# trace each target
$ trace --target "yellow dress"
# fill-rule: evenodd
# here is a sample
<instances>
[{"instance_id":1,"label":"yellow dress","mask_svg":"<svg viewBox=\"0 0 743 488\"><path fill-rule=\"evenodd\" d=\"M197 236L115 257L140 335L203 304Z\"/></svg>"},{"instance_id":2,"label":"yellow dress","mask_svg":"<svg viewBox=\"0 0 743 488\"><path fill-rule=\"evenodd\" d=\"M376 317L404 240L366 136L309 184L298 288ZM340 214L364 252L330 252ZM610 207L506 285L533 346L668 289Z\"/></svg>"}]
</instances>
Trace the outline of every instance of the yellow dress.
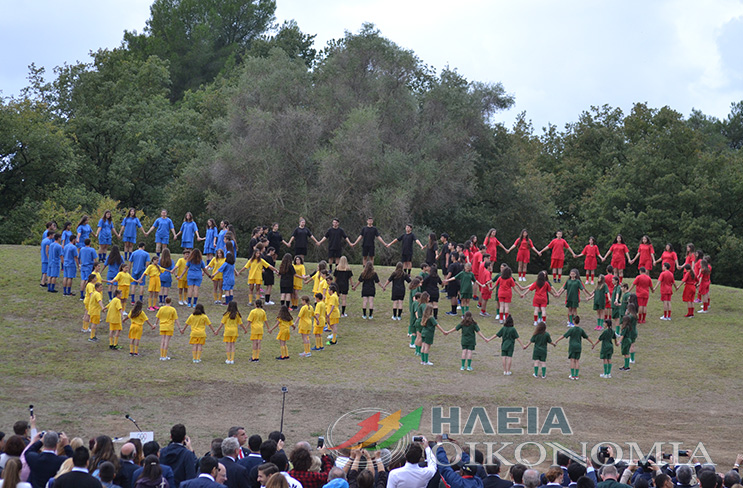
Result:
<instances>
[{"instance_id":1,"label":"yellow dress","mask_svg":"<svg viewBox=\"0 0 743 488\"><path fill-rule=\"evenodd\" d=\"M250 340L261 340L263 336L264 330L264 325L267 319L266 314L264 310L260 308L254 308L250 313L247 320L250 324L251 328L251 333Z\"/></svg>"}]
</instances>

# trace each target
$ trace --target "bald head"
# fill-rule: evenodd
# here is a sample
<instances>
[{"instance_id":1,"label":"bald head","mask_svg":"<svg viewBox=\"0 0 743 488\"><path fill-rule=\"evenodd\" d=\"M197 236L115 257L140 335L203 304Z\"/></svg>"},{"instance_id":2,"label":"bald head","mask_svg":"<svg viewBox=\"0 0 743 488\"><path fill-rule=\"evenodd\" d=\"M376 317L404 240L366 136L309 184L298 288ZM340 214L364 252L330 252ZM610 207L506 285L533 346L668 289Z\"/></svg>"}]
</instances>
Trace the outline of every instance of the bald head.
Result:
<instances>
[{"instance_id":1,"label":"bald head","mask_svg":"<svg viewBox=\"0 0 743 488\"><path fill-rule=\"evenodd\" d=\"M136 452L136 446L131 443L126 443L122 445L120 451L120 455L121 459L126 460L131 460Z\"/></svg>"},{"instance_id":2,"label":"bald head","mask_svg":"<svg viewBox=\"0 0 743 488\"><path fill-rule=\"evenodd\" d=\"M306 451L311 451L312 449L308 441L299 441L295 446L295 448L300 448L308 450Z\"/></svg>"}]
</instances>

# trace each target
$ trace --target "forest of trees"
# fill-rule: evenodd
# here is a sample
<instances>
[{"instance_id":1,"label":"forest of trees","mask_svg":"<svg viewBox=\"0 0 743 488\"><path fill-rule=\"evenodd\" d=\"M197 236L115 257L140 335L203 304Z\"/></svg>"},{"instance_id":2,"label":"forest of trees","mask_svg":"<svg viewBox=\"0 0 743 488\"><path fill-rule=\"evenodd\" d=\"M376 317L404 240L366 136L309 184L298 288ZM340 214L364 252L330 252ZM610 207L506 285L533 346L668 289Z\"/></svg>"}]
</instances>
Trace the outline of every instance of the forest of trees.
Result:
<instances>
[{"instance_id":1,"label":"forest of trees","mask_svg":"<svg viewBox=\"0 0 743 488\"><path fill-rule=\"evenodd\" d=\"M147 223L165 207L176 223L190 210L203 229L206 218L229 219L246 238L254 226L279 222L287 235L302 215L318 233L336 216L354 236L370 213L389 241L411 222L421 240L430 232L449 232L458 242L494 227L508 246L525 227L538 247L544 245L558 228L578 251L594 235L603 252L620 231L632 249L643 234L649 234L659 255L667 241L680 253L689 240L712 256L715 282L743 287L743 141L743 101L732 103L730 113L723 121L696 111L686 117L669 107L656 108L637 102L628 114L610 106L590 107L562 129L551 125L537 133L524 112L511 128L492 122L494 113L511 108L519 88L467 80L454 69L435 70L367 24L317 50L312 35L304 33L294 21L276 26L274 0L155 0L144 32L125 32L121 48L93 52L91 62L60 66L50 75L31 65L28 86L20 96L0 100L0 242L38 244L46 220L77 221L84 212L98 218L105 208L140 209ZM398 252L383 251L382 261L391 262ZM547 261L535 260L535 270Z\"/></svg>"}]
</instances>

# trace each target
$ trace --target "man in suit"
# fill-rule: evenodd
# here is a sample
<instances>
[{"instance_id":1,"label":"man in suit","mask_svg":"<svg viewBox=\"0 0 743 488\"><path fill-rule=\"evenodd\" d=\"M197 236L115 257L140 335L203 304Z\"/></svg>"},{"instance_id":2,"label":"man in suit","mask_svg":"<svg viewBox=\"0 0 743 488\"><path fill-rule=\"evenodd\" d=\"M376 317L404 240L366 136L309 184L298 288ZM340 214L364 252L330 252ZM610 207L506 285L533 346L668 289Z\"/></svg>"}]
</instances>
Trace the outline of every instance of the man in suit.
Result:
<instances>
[{"instance_id":1,"label":"man in suit","mask_svg":"<svg viewBox=\"0 0 743 488\"><path fill-rule=\"evenodd\" d=\"M240 448L237 453L236 460L242 459L250 454L249 450L247 448L243 447L248 439L248 437L244 427L234 426L229 429L228 433L228 437L233 437L237 439Z\"/></svg>"},{"instance_id":2,"label":"man in suit","mask_svg":"<svg viewBox=\"0 0 743 488\"><path fill-rule=\"evenodd\" d=\"M513 482L505 480L500 477L501 463L497 456L493 455L491 462L485 466L487 475L483 480L483 488L510 488L513 484Z\"/></svg>"},{"instance_id":3,"label":"man in suit","mask_svg":"<svg viewBox=\"0 0 743 488\"><path fill-rule=\"evenodd\" d=\"M597 484L597 488L631 488L629 485L620 483L616 480L619 476L616 467L613 465L605 465L602 469L600 474L603 481Z\"/></svg>"},{"instance_id":4,"label":"man in suit","mask_svg":"<svg viewBox=\"0 0 743 488\"><path fill-rule=\"evenodd\" d=\"M222 479L220 464L217 459L211 456L204 456L199 461L199 469L200 473L198 477L190 480L185 481L179 485L183 488L226 488L225 485L221 484L216 481L217 478Z\"/></svg>"},{"instance_id":5,"label":"man in suit","mask_svg":"<svg viewBox=\"0 0 743 488\"><path fill-rule=\"evenodd\" d=\"M102 488L101 482L88 473L87 466L90 456L88 449L82 446L75 449L72 457L74 466L71 471L62 475L54 481L55 488Z\"/></svg>"},{"instance_id":6,"label":"man in suit","mask_svg":"<svg viewBox=\"0 0 743 488\"><path fill-rule=\"evenodd\" d=\"M523 481L523 477L525 472L527 471L527 467L520 463L512 465L509 471L511 479L513 480L513 484L512 488L525 488Z\"/></svg>"},{"instance_id":7,"label":"man in suit","mask_svg":"<svg viewBox=\"0 0 743 488\"><path fill-rule=\"evenodd\" d=\"M132 488L134 484L133 481L133 473L140 467L135 464L133 460L136 453L136 446L131 443L126 443L121 447L120 454L120 468L114 480L114 483L122 488Z\"/></svg>"},{"instance_id":8,"label":"man in suit","mask_svg":"<svg viewBox=\"0 0 743 488\"><path fill-rule=\"evenodd\" d=\"M241 448L237 437L228 437L222 441L221 447L222 453L224 457L220 458L218 462L225 466L227 478L226 485L229 488L249 488L248 472L246 468L236 462L236 458Z\"/></svg>"},{"instance_id":9,"label":"man in suit","mask_svg":"<svg viewBox=\"0 0 743 488\"><path fill-rule=\"evenodd\" d=\"M28 448L25 454L26 462L30 469L30 474L28 480L31 484L33 488L44 488L49 479L55 476L59 468L65 460L73 454L72 450L68 444L67 436L63 433L58 434L55 432L46 432L41 439L34 442ZM58 444L64 448L65 456L60 456L56 455Z\"/></svg>"},{"instance_id":10,"label":"man in suit","mask_svg":"<svg viewBox=\"0 0 743 488\"><path fill-rule=\"evenodd\" d=\"M260 452L260 448L263 441L260 435L254 434L249 437L247 443L248 443L249 453L243 458L237 461L238 463L247 469L249 474L253 468L265 462L261 456Z\"/></svg>"}]
</instances>

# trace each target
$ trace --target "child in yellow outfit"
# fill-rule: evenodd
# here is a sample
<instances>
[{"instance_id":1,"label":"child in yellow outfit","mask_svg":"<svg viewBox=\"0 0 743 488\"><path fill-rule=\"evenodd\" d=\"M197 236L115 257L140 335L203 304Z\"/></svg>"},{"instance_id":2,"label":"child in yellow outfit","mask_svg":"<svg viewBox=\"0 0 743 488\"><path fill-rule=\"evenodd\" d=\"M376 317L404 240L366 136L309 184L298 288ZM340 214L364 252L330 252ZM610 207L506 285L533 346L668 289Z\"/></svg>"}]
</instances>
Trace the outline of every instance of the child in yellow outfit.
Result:
<instances>
[{"instance_id":1,"label":"child in yellow outfit","mask_svg":"<svg viewBox=\"0 0 743 488\"><path fill-rule=\"evenodd\" d=\"M253 298L258 299L259 295L260 287L263 282L262 276L264 268L271 269L274 273L278 274L278 270L263 259L262 259L260 250L256 250L251 258L240 271L238 271L237 275L241 274L243 270L248 269L249 302L253 303Z\"/></svg>"},{"instance_id":2,"label":"child in yellow outfit","mask_svg":"<svg viewBox=\"0 0 743 488\"><path fill-rule=\"evenodd\" d=\"M124 318L123 322L131 320L128 336L130 340L130 356L139 356L138 350L143 330L143 326L145 322L154 330L154 327L144 312L142 311L143 305L141 301L137 301L134 307L128 316Z\"/></svg>"},{"instance_id":3,"label":"child in yellow outfit","mask_svg":"<svg viewBox=\"0 0 743 488\"><path fill-rule=\"evenodd\" d=\"M85 333L89 332L90 324L90 316L88 310L89 299L93 292L95 292L95 283L98 282L98 278L92 273L91 273L85 283L84 290L84 297L83 302L85 311L82 319L83 323L81 331Z\"/></svg>"},{"instance_id":4,"label":"child in yellow outfit","mask_svg":"<svg viewBox=\"0 0 743 488\"><path fill-rule=\"evenodd\" d=\"M276 324L267 332L272 333L278 326L279 332L277 336L280 346L280 356L276 357L276 359L281 360L289 359L289 355L287 343L290 337L290 328L297 328L293 322L293 318L291 315L287 306L283 305L278 313Z\"/></svg>"},{"instance_id":5,"label":"child in yellow outfit","mask_svg":"<svg viewBox=\"0 0 743 488\"><path fill-rule=\"evenodd\" d=\"M93 285L95 290L87 297L87 313L89 317L90 325L90 336L88 340L91 342L97 342L96 331L97 327L100 323L101 312L104 308L102 301L102 294L103 286L101 282L97 282Z\"/></svg>"},{"instance_id":6,"label":"child in yellow outfit","mask_svg":"<svg viewBox=\"0 0 743 488\"><path fill-rule=\"evenodd\" d=\"M160 360L164 361L172 359L168 355L169 343L174 331L174 327L177 326L180 331L180 326L176 309L171 305L172 301L171 297L166 297L165 302L165 306L161 307L157 312L155 326L159 326L160 330L159 331L161 337L160 350Z\"/></svg>"},{"instance_id":7,"label":"child in yellow outfit","mask_svg":"<svg viewBox=\"0 0 743 488\"><path fill-rule=\"evenodd\" d=\"M206 326L209 326L213 333L215 332L208 317L205 313L204 308L202 304L195 304L193 314L186 320L184 328L179 331L183 334L187 326L191 326L191 330L189 339L189 343L193 346L192 351L193 363L200 363L206 336Z\"/></svg>"},{"instance_id":8,"label":"child in yellow outfit","mask_svg":"<svg viewBox=\"0 0 743 488\"><path fill-rule=\"evenodd\" d=\"M130 267L125 263L119 267L119 273L115 276L113 280L106 282L110 284L117 283L117 288L121 293L120 301L122 301L122 306L124 310L128 300L130 287L132 281L135 281L131 275L128 271Z\"/></svg>"},{"instance_id":9,"label":"child in yellow outfit","mask_svg":"<svg viewBox=\"0 0 743 488\"><path fill-rule=\"evenodd\" d=\"M302 296L303 306L299 313L300 321L300 329L302 325L303 320L313 325L312 332L315 338L315 345L310 350L317 351L324 350L322 336L326 322L325 303L322 293L318 293L314 295L316 300L314 309L309 303L309 296Z\"/></svg>"},{"instance_id":10,"label":"child in yellow outfit","mask_svg":"<svg viewBox=\"0 0 743 488\"><path fill-rule=\"evenodd\" d=\"M227 310L223 315L219 328L215 331L215 335L217 335L224 325L224 332L223 341L226 346L226 352L227 358L225 362L227 364L234 364L235 350L235 343L239 332L238 327L242 327L246 334L248 332L247 328L243 325L243 320L237 306L237 302L232 302L228 303ZM221 249L216 252L219 253Z\"/></svg>"},{"instance_id":11,"label":"child in yellow outfit","mask_svg":"<svg viewBox=\"0 0 743 488\"><path fill-rule=\"evenodd\" d=\"M340 309L337 284L333 283L329 289L330 292L326 301L326 307L327 321L332 333L330 341L327 343L334 346L337 342L337 330L340 317Z\"/></svg>"},{"instance_id":12,"label":"child in yellow outfit","mask_svg":"<svg viewBox=\"0 0 743 488\"><path fill-rule=\"evenodd\" d=\"M247 324L250 328L250 338L252 342L252 355L251 362L259 362L261 345L264 329L267 319L266 313L263 309L263 301L259 299L255 301L255 308L250 313L247 320Z\"/></svg>"},{"instance_id":13,"label":"child in yellow outfit","mask_svg":"<svg viewBox=\"0 0 743 488\"><path fill-rule=\"evenodd\" d=\"M191 253L189 249L183 250L183 257L179 258L175 266L174 275L178 277L177 283L179 300L179 305L184 305L187 299L188 287L188 280L184 272L187 266L187 261Z\"/></svg>"},{"instance_id":14,"label":"child in yellow outfit","mask_svg":"<svg viewBox=\"0 0 743 488\"><path fill-rule=\"evenodd\" d=\"M212 272L213 290L213 299L215 304L221 304L222 287L223 279L223 274L218 272L217 272L226 261L224 251L221 249L217 249L215 257L211 259L207 266Z\"/></svg>"},{"instance_id":15,"label":"child in yellow outfit","mask_svg":"<svg viewBox=\"0 0 743 488\"><path fill-rule=\"evenodd\" d=\"M109 324L109 348L112 350L122 349L118 344L119 335L122 329L122 320L126 313L123 308L121 299L122 293L120 289L118 289L114 292L114 296L113 298L106 307L107 311L106 320Z\"/></svg>"},{"instance_id":16,"label":"child in yellow outfit","mask_svg":"<svg viewBox=\"0 0 743 488\"><path fill-rule=\"evenodd\" d=\"M158 305L158 297L161 287L161 281L160 276L163 270L159 265L159 256L154 256L145 270L142 277L139 282L140 284L146 275L149 277L148 288L149 295L148 304L148 311L155 311L159 309Z\"/></svg>"},{"instance_id":17,"label":"child in yellow outfit","mask_svg":"<svg viewBox=\"0 0 743 488\"><path fill-rule=\"evenodd\" d=\"M292 309L297 310L299 302L299 298L298 294L300 290L302 290L304 282L308 277L306 275L306 270L302 256L295 256L293 265L295 269L295 274L293 284L293 293L291 299Z\"/></svg>"}]
</instances>

